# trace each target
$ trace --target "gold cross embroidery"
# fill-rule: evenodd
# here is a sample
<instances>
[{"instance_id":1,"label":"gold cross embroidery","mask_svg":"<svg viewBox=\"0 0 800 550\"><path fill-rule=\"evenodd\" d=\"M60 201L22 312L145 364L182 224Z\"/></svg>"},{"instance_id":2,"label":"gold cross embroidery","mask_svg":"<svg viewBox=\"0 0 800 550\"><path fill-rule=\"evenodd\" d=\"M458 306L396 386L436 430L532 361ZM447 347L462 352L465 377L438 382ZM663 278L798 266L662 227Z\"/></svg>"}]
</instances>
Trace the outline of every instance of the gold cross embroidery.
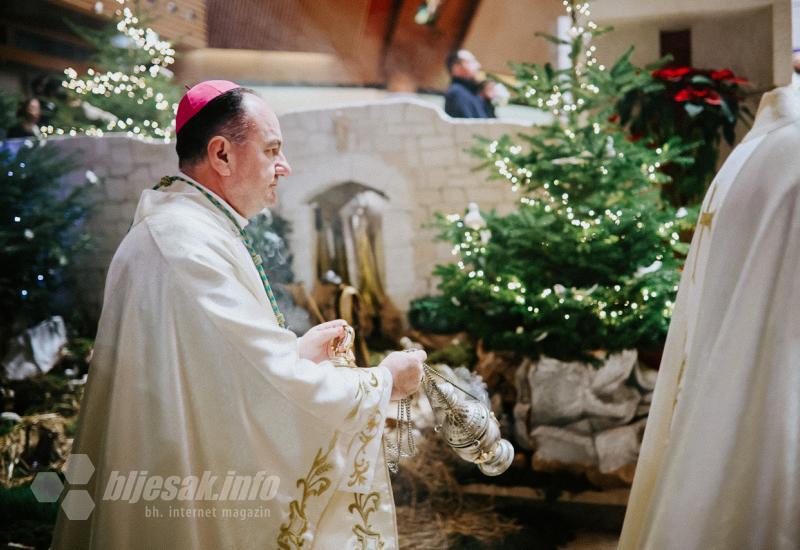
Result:
<instances>
[{"instance_id":1,"label":"gold cross embroidery","mask_svg":"<svg viewBox=\"0 0 800 550\"><path fill-rule=\"evenodd\" d=\"M707 228L710 233L714 216L715 216L716 210L710 210L717 188L716 184L712 184L711 192L708 201L708 206L706 210L701 212L699 220L700 230L700 234L695 252L694 264L692 274L692 280L694 281L697 266L700 254L700 249L704 234Z\"/></svg>"}]
</instances>

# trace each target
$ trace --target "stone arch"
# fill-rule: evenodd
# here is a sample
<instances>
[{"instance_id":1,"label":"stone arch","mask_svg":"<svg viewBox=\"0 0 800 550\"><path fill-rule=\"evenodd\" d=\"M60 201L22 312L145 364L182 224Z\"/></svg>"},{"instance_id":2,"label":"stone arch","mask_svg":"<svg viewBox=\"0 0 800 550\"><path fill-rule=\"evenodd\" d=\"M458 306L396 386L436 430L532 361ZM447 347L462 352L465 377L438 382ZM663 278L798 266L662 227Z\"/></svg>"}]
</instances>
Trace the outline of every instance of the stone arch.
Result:
<instances>
[{"instance_id":1,"label":"stone arch","mask_svg":"<svg viewBox=\"0 0 800 550\"><path fill-rule=\"evenodd\" d=\"M310 286L314 280L315 252L315 237L313 204L314 198L339 186L349 184L360 185L385 197L388 203L382 213L383 231L383 249L387 264L384 268L386 279L386 291L400 309L406 311L410 300L414 294L416 267L412 242L413 232L413 186L398 170L372 155L363 154L331 155L319 156L297 168L282 192L278 212L292 222L293 230L289 239L293 257L293 269L297 279Z\"/></svg>"}]
</instances>

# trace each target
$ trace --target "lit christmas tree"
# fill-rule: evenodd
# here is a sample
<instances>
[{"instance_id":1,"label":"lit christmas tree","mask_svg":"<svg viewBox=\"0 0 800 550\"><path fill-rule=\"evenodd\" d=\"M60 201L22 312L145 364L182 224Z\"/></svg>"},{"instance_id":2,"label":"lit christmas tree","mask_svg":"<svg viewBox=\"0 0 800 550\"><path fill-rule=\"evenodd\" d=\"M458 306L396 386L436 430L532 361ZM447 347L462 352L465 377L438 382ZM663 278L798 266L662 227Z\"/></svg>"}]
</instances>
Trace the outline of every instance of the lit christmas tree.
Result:
<instances>
[{"instance_id":1,"label":"lit christmas tree","mask_svg":"<svg viewBox=\"0 0 800 550\"><path fill-rule=\"evenodd\" d=\"M173 74L168 67L174 63L175 50L169 41L161 40L158 34L150 28L142 25L139 17L125 4L125 0L117 0L120 6L115 12L116 21L100 31L74 26L75 30L97 49L92 61L98 68L89 68L83 76L72 68L66 69L63 84L67 91L67 100L60 105L53 123L41 129L48 135L74 135L81 133L101 135L105 132L126 132L131 136L151 137L169 141L174 135L174 118L181 91L172 81Z\"/></svg>"},{"instance_id":2,"label":"lit christmas tree","mask_svg":"<svg viewBox=\"0 0 800 550\"><path fill-rule=\"evenodd\" d=\"M86 249L90 240L83 226L90 207L85 184L66 191L59 182L72 168L69 161L44 143L27 140L13 144L0 142L0 170L5 200L0 201L0 309L5 312L0 323L0 349L12 333L53 315L60 314L68 318L72 317L75 295L70 292L73 273L71 269L76 254ZM97 176L87 171L86 176L88 184L99 182Z\"/></svg>"},{"instance_id":3,"label":"lit christmas tree","mask_svg":"<svg viewBox=\"0 0 800 550\"><path fill-rule=\"evenodd\" d=\"M563 359L586 358L595 350L614 351L629 348L654 349L664 342L686 248L679 234L690 225L683 210L677 210L661 199L660 188L670 178L659 169L668 163L687 163L686 148L676 137L656 147L629 139L613 109L619 98L632 89L646 85L652 77L629 63L630 51L608 69L597 61L592 39L610 29L601 29L589 19L589 3L563 2L572 20L568 41L546 35L547 39L569 48L570 66L562 69L526 64L514 66L518 83L515 90L519 102L551 113L553 122L517 136L507 135L496 141L482 140L476 151L493 174L519 194L519 209L507 216L479 212L476 206L466 215L439 216L442 238L452 242L456 263L437 266L442 298L422 300L412 306L412 319L449 319L451 327L465 330L491 348L535 356L543 354Z\"/></svg>"}]
</instances>

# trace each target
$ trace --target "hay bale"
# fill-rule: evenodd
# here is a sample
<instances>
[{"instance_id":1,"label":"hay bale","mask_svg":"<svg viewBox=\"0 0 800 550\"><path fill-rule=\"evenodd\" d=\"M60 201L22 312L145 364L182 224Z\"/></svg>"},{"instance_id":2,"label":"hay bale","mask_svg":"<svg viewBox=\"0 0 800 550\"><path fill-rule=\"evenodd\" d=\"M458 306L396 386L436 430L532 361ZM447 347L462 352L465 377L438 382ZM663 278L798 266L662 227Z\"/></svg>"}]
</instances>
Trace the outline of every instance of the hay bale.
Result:
<instances>
[{"instance_id":1,"label":"hay bale","mask_svg":"<svg viewBox=\"0 0 800 550\"><path fill-rule=\"evenodd\" d=\"M495 512L490 504L477 507L472 502L465 502L463 493L453 471L460 464L452 451L437 434L427 431L417 446L419 453L401 463L399 472L392 480L397 512L398 531L401 549L425 548L433 550L457 547L462 540L469 539L485 544L499 541L508 535L520 530L521 526Z\"/></svg>"}]
</instances>

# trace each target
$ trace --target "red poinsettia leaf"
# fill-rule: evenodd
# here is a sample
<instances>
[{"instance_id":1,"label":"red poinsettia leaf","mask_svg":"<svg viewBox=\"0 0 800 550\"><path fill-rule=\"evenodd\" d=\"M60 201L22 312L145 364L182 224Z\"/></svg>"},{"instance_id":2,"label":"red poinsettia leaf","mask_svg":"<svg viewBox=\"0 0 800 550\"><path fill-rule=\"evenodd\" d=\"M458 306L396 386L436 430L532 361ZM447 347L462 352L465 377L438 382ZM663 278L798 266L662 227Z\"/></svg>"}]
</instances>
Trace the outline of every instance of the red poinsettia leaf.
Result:
<instances>
[{"instance_id":1,"label":"red poinsettia leaf","mask_svg":"<svg viewBox=\"0 0 800 550\"><path fill-rule=\"evenodd\" d=\"M722 100L719 94L715 91L711 91L705 99L705 102L710 105L714 105L717 106L722 104Z\"/></svg>"},{"instance_id":2,"label":"red poinsettia leaf","mask_svg":"<svg viewBox=\"0 0 800 550\"><path fill-rule=\"evenodd\" d=\"M750 82L745 78L736 76L730 69L723 69L725 70L713 71L711 73L711 78L716 81L721 81L727 84L744 84Z\"/></svg>"},{"instance_id":3,"label":"red poinsettia leaf","mask_svg":"<svg viewBox=\"0 0 800 550\"><path fill-rule=\"evenodd\" d=\"M711 76L712 80L726 80L735 77L734 73L729 69L722 69L724 70L712 71Z\"/></svg>"},{"instance_id":4,"label":"red poinsettia leaf","mask_svg":"<svg viewBox=\"0 0 800 550\"><path fill-rule=\"evenodd\" d=\"M688 67L680 67L676 68L666 68L654 71L651 75L655 78L676 82L688 74L692 73L695 69Z\"/></svg>"},{"instance_id":5,"label":"red poinsettia leaf","mask_svg":"<svg viewBox=\"0 0 800 550\"><path fill-rule=\"evenodd\" d=\"M692 99L692 90L687 89L683 89L676 93L673 97L674 100L678 102L684 102L688 101Z\"/></svg>"}]
</instances>

